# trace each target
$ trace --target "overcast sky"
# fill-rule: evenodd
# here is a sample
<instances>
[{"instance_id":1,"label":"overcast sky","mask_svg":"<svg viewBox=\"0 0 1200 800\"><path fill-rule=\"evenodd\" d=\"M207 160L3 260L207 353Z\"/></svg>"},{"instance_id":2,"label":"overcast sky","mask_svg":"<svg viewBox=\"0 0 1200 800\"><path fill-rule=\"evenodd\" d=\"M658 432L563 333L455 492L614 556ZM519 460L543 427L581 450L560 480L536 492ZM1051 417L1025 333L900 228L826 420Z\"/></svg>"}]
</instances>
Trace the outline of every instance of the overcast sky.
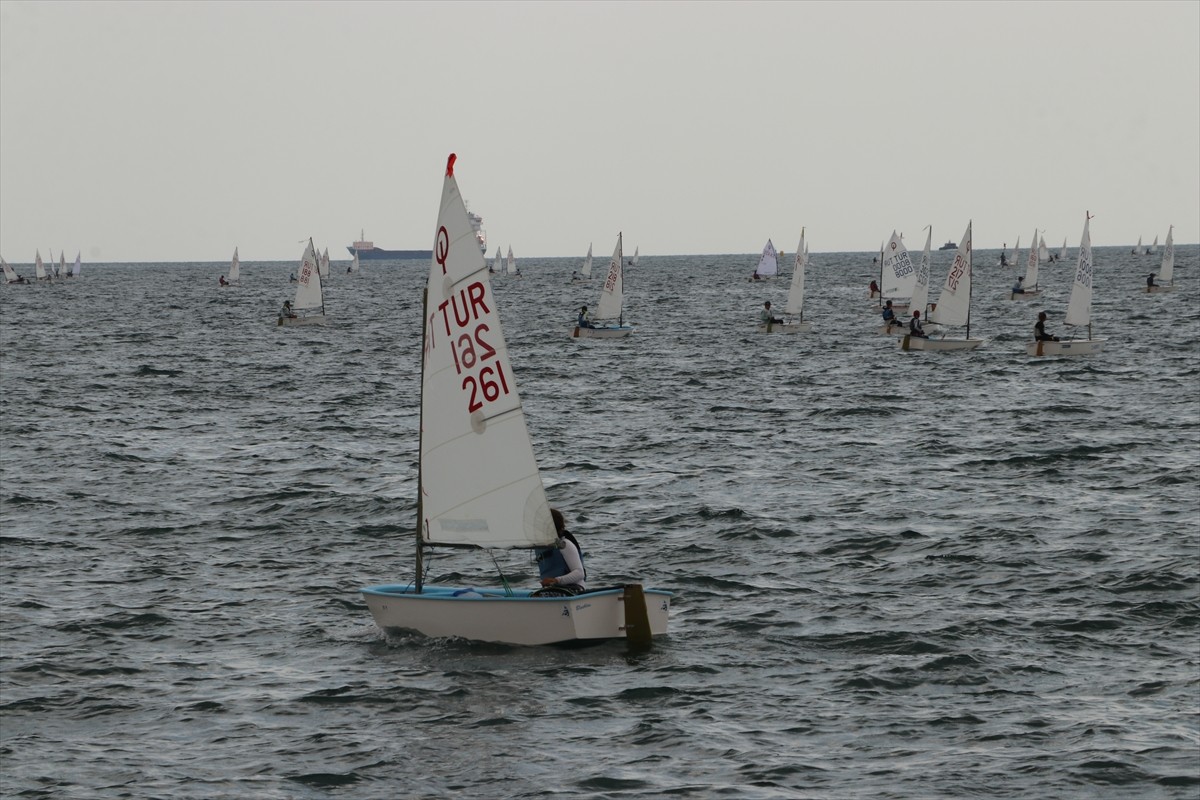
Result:
<instances>
[{"instance_id":1,"label":"overcast sky","mask_svg":"<svg viewBox=\"0 0 1200 800\"><path fill-rule=\"evenodd\" d=\"M340 260L361 229L382 248L430 248L446 156L456 151L459 185L495 245L529 257L609 252L619 229L642 254L755 253L768 238L792 251L804 225L812 251L873 250L895 227L915 249L932 223L935 243L958 239L971 218L978 248L999 247L1042 228L1050 245L1077 244L1087 209L1096 246L1149 242L1173 223L1180 243L1200 239L1200 2L614 2L482 2L4 2L0 3L0 254L11 262L31 262L36 248L83 252L84 261L222 261L238 246L243 261L297 259L307 236Z\"/></svg>"}]
</instances>

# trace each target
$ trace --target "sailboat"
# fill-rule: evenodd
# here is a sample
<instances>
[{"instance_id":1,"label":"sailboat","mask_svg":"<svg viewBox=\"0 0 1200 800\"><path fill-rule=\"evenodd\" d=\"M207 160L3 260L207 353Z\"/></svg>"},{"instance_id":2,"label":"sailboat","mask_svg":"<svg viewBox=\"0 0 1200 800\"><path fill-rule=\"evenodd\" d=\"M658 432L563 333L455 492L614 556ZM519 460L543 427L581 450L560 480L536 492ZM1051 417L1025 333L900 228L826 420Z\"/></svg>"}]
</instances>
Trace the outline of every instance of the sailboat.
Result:
<instances>
[{"instance_id":1,"label":"sailboat","mask_svg":"<svg viewBox=\"0 0 1200 800\"><path fill-rule=\"evenodd\" d=\"M424 303L415 575L411 582L367 587L361 593L377 625L386 631L413 631L425 635L518 645L541 645L573 641L626 638L632 643L649 643L651 636L667 633L671 593L631 583L587 592L571 597L534 597L528 589L512 589L501 575L502 589L425 584L425 547L434 545L483 549L551 548L557 541L556 531L527 428L484 258L478 247L454 175L454 155L449 156Z\"/></svg>"},{"instance_id":2,"label":"sailboat","mask_svg":"<svg viewBox=\"0 0 1200 800\"><path fill-rule=\"evenodd\" d=\"M17 274L13 268L2 258L0 258L0 266L2 266L4 276L6 284L15 284L28 283L25 279Z\"/></svg>"},{"instance_id":3,"label":"sailboat","mask_svg":"<svg viewBox=\"0 0 1200 800\"><path fill-rule=\"evenodd\" d=\"M330 277L330 263L328 250L326 247L320 257L319 264L319 273L321 278L325 279Z\"/></svg>"},{"instance_id":4,"label":"sailboat","mask_svg":"<svg viewBox=\"0 0 1200 800\"><path fill-rule=\"evenodd\" d=\"M1146 287L1147 293L1158 293L1174 291L1173 280L1174 257L1173 232L1173 225L1169 227L1165 243L1162 261L1156 280L1155 285Z\"/></svg>"},{"instance_id":5,"label":"sailboat","mask_svg":"<svg viewBox=\"0 0 1200 800\"><path fill-rule=\"evenodd\" d=\"M592 327L576 326L572 332L572 338L623 338L629 336L635 329L623 323L623 311L622 234L619 232L617 242L601 292Z\"/></svg>"},{"instance_id":6,"label":"sailboat","mask_svg":"<svg viewBox=\"0 0 1200 800\"><path fill-rule=\"evenodd\" d=\"M293 326L319 324L325 324L326 318L323 297L323 287L319 267L319 260L310 238L302 259L295 295L291 309L294 316L288 316L282 313L278 316L278 326Z\"/></svg>"},{"instance_id":7,"label":"sailboat","mask_svg":"<svg viewBox=\"0 0 1200 800\"><path fill-rule=\"evenodd\" d=\"M1033 341L1026 344L1027 354L1031 356L1056 355L1085 355L1099 352L1107 340L1091 338L1091 310L1093 290L1093 264L1089 225L1091 216L1086 214L1074 280L1064 321L1065 325L1078 329L1087 326L1088 338L1063 341Z\"/></svg>"},{"instance_id":8,"label":"sailboat","mask_svg":"<svg viewBox=\"0 0 1200 800\"><path fill-rule=\"evenodd\" d=\"M1142 254L1143 248L1142 240L1142 236L1139 236L1138 242L1131 250L1131 254L1136 255Z\"/></svg>"},{"instance_id":9,"label":"sailboat","mask_svg":"<svg viewBox=\"0 0 1200 800\"><path fill-rule=\"evenodd\" d=\"M1039 263L1040 259L1037 250L1031 248L1027 261L1026 271L1022 285L1023 291L1019 293L1010 291L1009 300L1029 300L1040 296L1041 292L1039 285ZM1034 240L1037 241L1038 233L1035 228Z\"/></svg>"},{"instance_id":10,"label":"sailboat","mask_svg":"<svg viewBox=\"0 0 1200 800\"><path fill-rule=\"evenodd\" d=\"M637 267L640 259L639 252L639 247L635 247L635 252L630 262L630 266Z\"/></svg>"},{"instance_id":11,"label":"sailboat","mask_svg":"<svg viewBox=\"0 0 1200 800\"><path fill-rule=\"evenodd\" d=\"M81 270L81 253L77 251L77 255L72 269L72 277L79 277Z\"/></svg>"},{"instance_id":12,"label":"sailboat","mask_svg":"<svg viewBox=\"0 0 1200 800\"><path fill-rule=\"evenodd\" d=\"M358 249L356 248L353 253L351 264L348 267L347 272L352 274L360 272L360 261Z\"/></svg>"},{"instance_id":13,"label":"sailboat","mask_svg":"<svg viewBox=\"0 0 1200 800\"><path fill-rule=\"evenodd\" d=\"M1158 250L1158 235L1156 235L1153 241L1151 246L1146 249L1146 254L1149 255L1156 254Z\"/></svg>"},{"instance_id":14,"label":"sailboat","mask_svg":"<svg viewBox=\"0 0 1200 800\"><path fill-rule=\"evenodd\" d=\"M237 247L235 247L235 251L232 257L229 273L228 282L230 284L238 284L240 281L240 261Z\"/></svg>"},{"instance_id":15,"label":"sailboat","mask_svg":"<svg viewBox=\"0 0 1200 800\"><path fill-rule=\"evenodd\" d=\"M496 274L503 271L503 258L501 252L500 246L498 245L492 264L489 269L489 273Z\"/></svg>"},{"instance_id":16,"label":"sailboat","mask_svg":"<svg viewBox=\"0 0 1200 800\"><path fill-rule=\"evenodd\" d=\"M1043 235L1040 238L1038 248L1038 257L1040 262L1048 262L1050 259L1050 254Z\"/></svg>"},{"instance_id":17,"label":"sailboat","mask_svg":"<svg viewBox=\"0 0 1200 800\"><path fill-rule=\"evenodd\" d=\"M507 251L506 262L506 271L509 276L520 276L520 272L515 260L512 249L510 245Z\"/></svg>"},{"instance_id":18,"label":"sailboat","mask_svg":"<svg viewBox=\"0 0 1200 800\"><path fill-rule=\"evenodd\" d=\"M893 325L882 324L878 329L879 333L887 335L903 335L907 330L906 322L899 314L908 310L917 277L916 269L900 236L894 230L883 251L881 274L884 280L883 289L884 302L891 299L893 311L898 314ZM893 299L902 290L903 303Z\"/></svg>"},{"instance_id":19,"label":"sailboat","mask_svg":"<svg viewBox=\"0 0 1200 800\"><path fill-rule=\"evenodd\" d=\"M948 339L943 331L936 339L932 333L928 338L906 335L900 340L900 347L904 350L944 351L973 349L982 344L982 339L970 338L970 311L972 287L972 223L969 222L949 270L939 298L929 317L929 321L945 328L966 326L966 334L964 339Z\"/></svg>"},{"instance_id":20,"label":"sailboat","mask_svg":"<svg viewBox=\"0 0 1200 800\"><path fill-rule=\"evenodd\" d=\"M757 266L752 276L747 280L754 281L770 278L774 278L778 273L778 255L775 247L769 238L763 249Z\"/></svg>"},{"instance_id":21,"label":"sailboat","mask_svg":"<svg viewBox=\"0 0 1200 800\"><path fill-rule=\"evenodd\" d=\"M1057 260L1061 262L1066 261L1069 257L1067 242L1067 238L1064 236L1064 241L1060 250Z\"/></svg>"},{"instance_id":22,"label":"sailboat","mask_svg":"<svg viewBox=\"0 0 1200 800\"><path fill-rule=\"evenodd\" d=\"M794 269L784 310L785 321L781 323L767 323L758 325L758 331L765 333L779 333L790 334L811 332L811 323L803 321L803 312L807 250L804 238L806 233L802 227L802 235L796 252ZM789 322L788 317L794 318Z\"/></svg>"},{"instance_id":23,"label":"sailboat","mask_svg":"<svg viewBox=\"0 0 1200 800\"><path fill-rule=\"evenodd\" d=\"M590 280L592 267L593 255L593 248L591 243L589 243L589 248L583 263L578 272L573 275L573 281L578 283Z\"/></svg>"},{"instance_id":24,"label":"sailboat","mask_svg":"<svg viewBox=\"0 0 1200 800\"><path fill-rule=\"evenodd\" d=\"M57 272L57 276L61 279L69 278L69 272L65 260L65 251L60 251L60 258Z\"/></svg>"},{"instance_id":25,"label":"sailboat","mask_svg":"<svg viewBox=\"0 0 1200 800\"><path fill-rule=\"evenodd\" d=\"M35 274L36 280L40 282L45 281L50 281L51 277L47 272L44 264L40 255L40 250L37 250L35 257Z\"/></svg>"}]
</instances>

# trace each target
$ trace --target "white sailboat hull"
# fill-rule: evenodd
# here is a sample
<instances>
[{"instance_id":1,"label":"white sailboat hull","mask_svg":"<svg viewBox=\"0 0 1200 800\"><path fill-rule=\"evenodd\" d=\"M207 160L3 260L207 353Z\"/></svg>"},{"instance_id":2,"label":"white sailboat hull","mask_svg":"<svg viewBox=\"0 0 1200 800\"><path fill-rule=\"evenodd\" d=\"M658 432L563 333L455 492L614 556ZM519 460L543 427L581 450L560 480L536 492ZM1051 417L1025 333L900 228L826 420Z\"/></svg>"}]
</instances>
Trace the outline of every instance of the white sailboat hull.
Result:
<instances>
[{"instance_id":1,"label":"white sailboat hull","mask_svg":"<svg viewBox=\"0 0 1200 800\"><path fill-rule=\"evenodd\" d=\"M624 589L617 587L571 597L533 598L528 590L518 590L508 597L503 590L436 586L425 586L422 594L415 594L411 585L386 585L363 589L362 594L378 626L386 631L415 632L432 637L457 637L475 641L522 645L543 645L582 640L626 638ZM652 635L667 634L671 592L646 588L644 595Z\"/></svg>"},{"instance_id":2,"label":"white sailboat hull","mask_svg":"<svg viewBox=\"0 0 1200 800\"><path fill-rule=\"evenodd\" d=\"M1157 285L1153 286L1146 286L1146 293L1164 293L1173 291L1175 287L1172 285Z\"/></svg>"},{"instance_id":3,"label":"white sailboat hull","mask_svg":"<svg viewBox=\"0 0 1200 800\"><path fill-rule=\"evenodd\" d=\"M312 315L292 317L278 317L278 326L283 326L288 327L293 326L314 325L325 324L327 319L326 315L320 314Z\"/></svg>"},{"instance_id":4,"label":"white sailboat hull","mask_svg":"<svg viewBox=\"0 0 1200 800\"><path fill-rule=\"evenodd\" d=\"M899 345L902 350L942 351L971 350L982 344L983 339L966 339L922 338L905 334L899 341Z\"/></svg>"},{"instance_id":5,"label":"white sailboat hull","mask_svg":"<svg viewBox=\"0 0 1200 800\"><path fill-rule=\"evenodd\" d=\"M808 333L812 332L811 323L805 322L797 322L795 323L774 323L769 326L762 324L757 326L758 333L776 333L787 334Z\"/></svg>"},{"instance_id":6,"label":"white sailboat hull","mask_svg":"<svg viewBox=\"0 0 1200 800\"><path fill-rule=\"evenodd\" d=\"M1052 341L1043 341L1027 342L1026 348L1028 356L1079 355L1087 355L1099 352L1107 340L1103 339L1086 339L1088 340Z\"/></svg>"},{"instance_id":7,"label":"white sailboat hull","mask_svg":"<svg viewBox=\"0 0 1200 800\"><path fill-rule=\"evenodd\" d=\"M1030 300L1039 298L1041 294L1041 290L1027 290L1022 293L1016 293L1010 292L1008 299L1013 301L1022 300Z\"/></svg>"},{"instance_id":8,"label":"white sailboat hull","mask_svg":"<svg viewBox=\"0 0 1200 800\"><path fill-rule=\"evenodd\" d=\"M583 327L574 327L572 334L572 338L623 338L629 336L635 329L631 326L598 326L589 328Z\"/></svg>"},{"instance_id":9,"label":"white sailboat hull","mask_svg":"<svg viewBox=\"0 0 1200 800\"><path fill-rule=\"evenodd\" d=\"M878 333L882 335L903 336L908 334L908 326L901 324L891 325L893 326L881 325L876 329Z\"/></svg>"}]
</instances>

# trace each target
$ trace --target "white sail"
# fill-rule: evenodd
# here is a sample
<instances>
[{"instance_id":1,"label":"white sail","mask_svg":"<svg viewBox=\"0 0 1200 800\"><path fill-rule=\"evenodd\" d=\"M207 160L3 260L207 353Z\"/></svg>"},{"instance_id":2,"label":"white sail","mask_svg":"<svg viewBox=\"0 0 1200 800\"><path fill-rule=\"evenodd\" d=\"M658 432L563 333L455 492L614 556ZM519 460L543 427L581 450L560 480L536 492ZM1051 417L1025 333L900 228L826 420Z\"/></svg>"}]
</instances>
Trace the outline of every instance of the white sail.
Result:
<instances>
[{"instance_id":1,"label":"white sail","mask_svg":"<svg viewBox=\"0 0 1200 800\"><path fill-rule=\"evenodd\" d=\"M328 278L330 274L330 263L327 247L321 255L319 262L319 273L322 278Z\"/></svg>"},{"instance_id":2,"label":"white sail","mask_svg":"<svg viewBox=\"0 0 1200 800\"><path fill-rule=\"evenodd\" d=\"M1091 217L1086 217L1081 240L1076 272L1064 321L1067 326L1089 326L1093 290L1092 283L1093 274L1092 253L1089 225Z\"/></svg>"},{"instance_id":3,"label":"white sail","mask_svg":"<svg viewBox=\"0 0 1200 800\"><path fill-rule=\"evenodd\" d=\"M319 311L323 314L323 292L318 259L310 238L304 253L298 279L295 297L293 303L293 310L298 312L305 311Z\"/></svg>"},{"instance_id":4,"label":"white sail","mask_svg":"<svg viewBox=\"0 0 1200 800\"><path fill-rule=\"evenodd\" d=\"M761 277L768 277L778 275L778 257L776 249L771 240L769 238L762 251L755 274Z\"/></svg>"},{"instance_id":5,"label":"white sail","mask_svg":"<svg viewBox=\"0 0 1200 800\"><path fill-rule=\"evenodd\" d=\"M1040 261L1049 261L1049 252L1043 235L1040 239L1038 247L1038 257Z\"/></svg>"},{"instance_id":6,"label":"white sail","mask_svg":"<svg viewBox=\"0 0 1200 800\"><path fill-rule=\"evenodd\" d=\"M15 271L7 262L0 258L0 265L2 265L3 273L4 274L6 283L11 283L19 281L19 277Z\"/></svg>"},{"instance_id":7,"label":"white sail","mask_svg":"<svg viewBox=\"0 0 1200 800\"><path fill-rule=\"evenodd\" d=\"M421 406L420 519L423 541L433 544L475 545L482 547L535 547L554 543L556 535L507 353L496 303L486 267L453 173L454 156L450 157L445 178L427 287Z\"/></svg>"},{"instance_id":8,"label":"white sail","mask_svg":"<svg viewBox=\"0 0 1200 800\"><path fill-rule=\"evenodd\" d=\"M1158 236L1156 235L1153 241L1151 246L1147 249L1146 254L1156 254L1158 250Z\"/></svg>"},{"instance_id":9,"label":"white sail","mask_svg":"<svg viewBox=\"0 0 1200 800\"><path fill-rule=\"evenodd\" d=\"M590 278L591 274L593 257L592 244L589 242L589 249L582 266L580 269L580 274L586 278Z\"/></svg>"},{"instance_id":10,"label":"white sail","mask_svg":"<svg viewBox=\"0 0 1200 800\"><path fill-rule=\"evenodd\" d=\"M229 272L229 282L236 283L240 280L240 261L237 247L235 247L235 251L233 255Z\"/></svg>"},{"instance_id":11,"label":"white sail","mask_svg":"<svg viewBox=\"0 0 1200 800\"><path fill-rule=\"evenodd\" d=\"M623 255L622 234L619 232L617 242L601 292L595 317L597 321L604 320L619 320L622 314L623 294L623 287L622 264Z\"/></svg>"},{"instance_id":12,"label":"white sail","mask_svg":"<svg viewBox=\"0 0 1200 800\"><path fill-rule=\"evenodd\" d=\"M60 278L64 278L68 276L67 268L65 260L65 251L60 251L60 257L57 274Z\"/></svg>"},{"instance_id":13,"label":"white sail","mask_svg":"<svg viewBox=\"0 0 1200 800\"><path fill-rule=\"evenodd\" d=\"M929 317L929 321L945 326L963 326L969 323L972 270L972 224L969 222L951 265L935 308Z\"/></svg>"},{"instance_id":14,"label":"white sail","mask_svg":"<svg viewBox=\"0 0 1200 800\"><path fill-rule=\"evenodd\" d=\"M631 265L635 267L639 265L639 247L635 247L635 252L631 260Z\"/></svg>"},{"instance_id":15,"label":"white sail","mask_svg":"<svg viewBox=\"0 0 1200 800\"><path fill-rule=\"evenodd\" d=\"M1037 288L1039 279L1039 264L1040 260L1038 250L1031 248L1029 255L1027 259L1026 272L1023 285L1026 290L1034 291ZM1037 229L1032 240L1037 241L1038 237Z\"/></svg>"},{"instance_id":16,"label":"white sail","mask_svg":"<svg viewBox=\"0 0 1200 800\"><path fill-rule=\"evenodd\" d=\"M72 269L72 277L79 277L81 269L81 253L77 251L77 255Z\"/></svg>"},{"instance_id":17,"label":"white sail","mask_svg":"<svg viewBox=\"0 0 1200 800\"><path fill-rule=\"evenodd\" d=\"M36 251L35 262L35 276L37 280L41 281L50 279L40 255L40 250Z\"/></svg>"},{"instance_id":18,"label":"white sail","mask_svg":"<svg viewBox=\"0 0 1200 800\"><path fill-rule=\"evenodd\" d=\"M901 238L894 230L883 251L882 264L883 283L882 292L883 299L902 299L907 302L911 297L916 281L916 269Z\"/></svg>"},{"instance_id":19,"label":"white sail","mask_svg":"<svg viewBox=\"0 0 1200 800\"><path fill-rule=\"evenodd\" d=\"M797 315L802 319L803 313L805 281L806 249L804 228L802 228L802 235L796 252L794 269L784 312L789 315Z\"/></svg>"},{"instance_id":20,"label":"white sail","mask_svg":"<svg viewBox=\"0 0 1200 800\"><path fill-rule=\"evenodd\" d=\"M1058 261L1066 261L1069 256L1067 241L1067 237L1064 237L1064 241L1060 250L1058 257Z\"/></svg>"},{"instance_id":21,"label":"white sail","mask_svg":"<svg viewBox=\"0 0 1200 800\"><path fill-rule=\"evenodd\" d=\"M916 269L916 276L909 305L910 310L918 310L922 312L921 320L927 320L927 311L929 288L929 281L931 258L931 247L932 229L930 225L927 229L927 239L923 250L921 259Z\"/></svg>"},{"instance_id":22,"label":"white sail","mask_svg":"<svg viewBox=\"0 0 1200 800\"><path fill-rule=\"evenodd\" d=\"M517 268L516 263L511 246L508 247L506 259L506 272L509 274L517 274Z\"/></svg>"},{"instance_id":23,"label":"white sail","mask_svg":"<svg viewBox=\"0 0 1200 800\"><path fill-rule=\"evenodd\" d=\"M1136 246L1131 250L1131 254L1138 255L1142 253L1143 246L1142 243L1142 238L1140 235Z\"/></svg>"},{"instance_id":24,"label":"white sail","mask_svg":"<svg viewBox=\"0 0 1200 800\"><path fill-rule=\"evenodd\" d=\"M360 262L359 253L357 249L355 249L353 254L352 261L349 267L349 271L353 273L357 273L360 269Z\"/></svg>"},{"instance_id":25,"label":"white sail","mask_svg":"<svg viewBox=\"0 0 1200 800\"><path fill-rule=\"evenodd\" d=\"M1010 262L1014 264L1019 264L1019 247L1020 241L1018 236L1016 243L1013 250L1013 256Z\"/></svg>"},{"instance_id":26,"label":"white sail","mask_svg":"<svg viewBox=\"0 0 1200 800\"><path fill-rule=\"evenodd\" d=\"M1175 254L1173 242L1173 225L1169 227L1165 243L1162 261L1159 272L1157 277L1158 281L1169 285L1173 283L1173 271Z\"/></svg>"}]
</instances>

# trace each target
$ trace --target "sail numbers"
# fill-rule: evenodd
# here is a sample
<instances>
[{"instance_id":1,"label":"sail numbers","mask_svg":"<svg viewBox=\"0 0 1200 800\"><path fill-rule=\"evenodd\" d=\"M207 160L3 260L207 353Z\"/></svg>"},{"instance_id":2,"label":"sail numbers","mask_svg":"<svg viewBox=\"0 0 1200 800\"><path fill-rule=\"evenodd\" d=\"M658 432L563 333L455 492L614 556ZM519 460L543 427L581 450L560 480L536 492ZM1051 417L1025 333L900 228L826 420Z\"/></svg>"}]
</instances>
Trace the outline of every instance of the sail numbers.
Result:
<instances>
[{"instance_id":1,"label":"sail numbers","mask_svg":"<svg viewBox=\"0 0 1200 800\"><path fill-rule=\"evenodd\" d=\"M468 414L481 410L485 402L494 402L512 391L495 347L488 343L492 329L482 318L490 312L486 299L486 287L481 281L477 281L455 293L438 307L456 372L462 376L461 388L467 393Z\"/></svg>"}]
</instances>

